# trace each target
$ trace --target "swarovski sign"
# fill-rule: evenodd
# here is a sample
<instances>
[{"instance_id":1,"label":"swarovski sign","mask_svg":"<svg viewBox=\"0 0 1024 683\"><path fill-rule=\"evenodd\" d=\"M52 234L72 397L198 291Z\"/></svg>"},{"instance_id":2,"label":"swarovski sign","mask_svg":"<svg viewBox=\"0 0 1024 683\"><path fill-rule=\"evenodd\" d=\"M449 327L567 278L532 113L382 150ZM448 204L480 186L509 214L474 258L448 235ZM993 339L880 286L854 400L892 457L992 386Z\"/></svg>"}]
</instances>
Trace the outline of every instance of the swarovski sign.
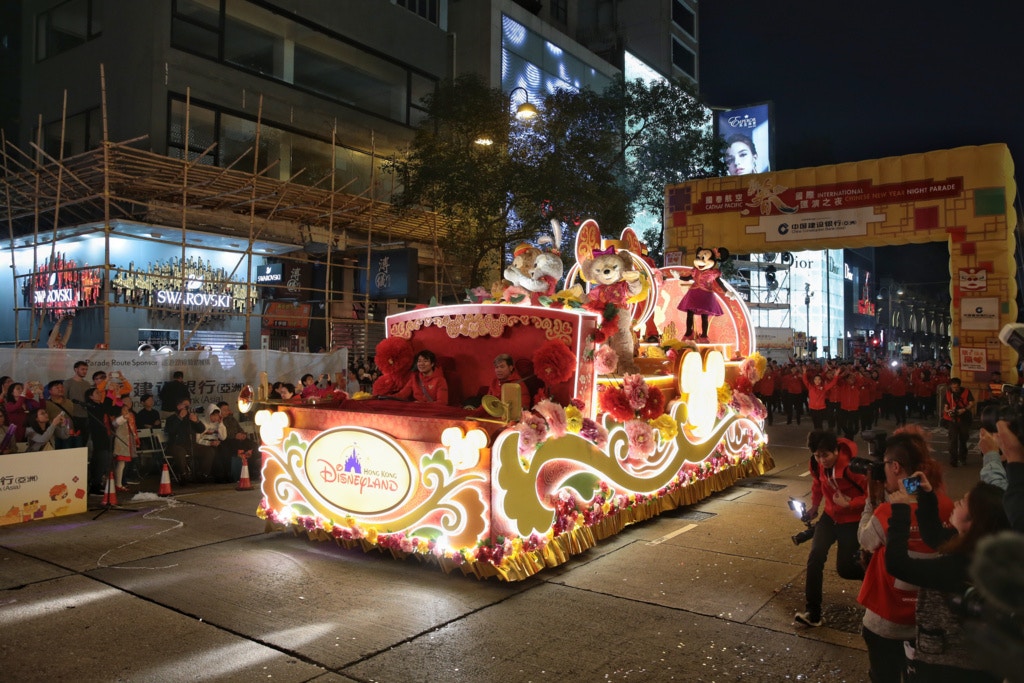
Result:
<instances>
[{"instance_id":1,"label":"swarovski sign","mask_svg":"<svg viewBox=\"0 0 1024 683\"><path fill-rule=\"evenodd\" d=\"M189 292L158 290L156 294L156 305L170 305L177 306L183 304L187 306L228 309L232 307L232 296L228 294L217 294L198 292Z\"/></svg>"}]
</instances>

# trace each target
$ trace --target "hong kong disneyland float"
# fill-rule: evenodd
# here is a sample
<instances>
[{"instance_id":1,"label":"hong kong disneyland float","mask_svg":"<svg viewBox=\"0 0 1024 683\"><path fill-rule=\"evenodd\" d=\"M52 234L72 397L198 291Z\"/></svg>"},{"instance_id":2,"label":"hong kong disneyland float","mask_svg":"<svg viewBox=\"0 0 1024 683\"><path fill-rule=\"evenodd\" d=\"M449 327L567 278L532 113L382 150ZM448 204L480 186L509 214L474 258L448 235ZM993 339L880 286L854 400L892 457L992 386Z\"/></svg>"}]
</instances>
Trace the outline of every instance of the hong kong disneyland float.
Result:
<instances>
[{"instance_id":1,"label":"hong kong disneyland float","mask_svg":"<svg viewBox=\"0 0 1024 683\"><path fill-rule=\"evenodd\" d=\"M384 373L371 394L325 394L298 403L267 400L265 381L254 403L262 444L262 498L258 511L269 531L289 528L313 540L332 541L345 548L376 549L484 578L516 581L563 563L630 524L699 501L745 477L760 475L774 466L763 427L765 410L751 390L766 366L756 347L749 311L728 284L712 290L722 313L709 319L706 344L681 341L686 313L676 307L693 281L689 266L652 268L632 228L618 240L603 240L595 221L585 221L576 237L576 264L567 272L564 290L535 297L536 288L476 290L480 299L474 303L425 307L387 317L387 337L376 349L376 363ZM409 382L414 357L422 350L433 351L448 383L449 404L378 399ZM494 359L510 353L521 381L502 384L501 397L483 396L480 407L464 407L470 397L482 395L495 379Z\"/></svg>"}]
</instances>

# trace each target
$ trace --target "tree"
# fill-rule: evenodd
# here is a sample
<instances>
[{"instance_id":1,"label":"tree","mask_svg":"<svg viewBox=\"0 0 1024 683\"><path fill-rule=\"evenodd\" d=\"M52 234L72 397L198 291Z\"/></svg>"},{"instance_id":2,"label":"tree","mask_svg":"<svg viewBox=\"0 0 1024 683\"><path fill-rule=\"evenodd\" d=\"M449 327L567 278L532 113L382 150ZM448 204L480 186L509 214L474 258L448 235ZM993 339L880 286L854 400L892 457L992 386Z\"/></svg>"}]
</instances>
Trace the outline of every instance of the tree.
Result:
<instances>
[{"instance_id":1,"label":"tree","mask_svg":"<svg viewBox=\"0 0 1024 683\"><path fill-rule=\"evenodd\" d=\"M559 90L545 97L540 116L530 125L512 120L509 101L500 90L489 88L479 76L466 75L442 84L424 103L429 116L419 127L406 157L394 165L404 184L396 203L429 206L454 222L456 229L441 245L453 262L466 265L467 284L485 284L484 275L500 264L506 245L533 239L549 230L553 218L570 233L585 218L595 218L607 235L618 235L640 209L662 217L665 185L724 172L720 143L711 132L710 115L689 86L680 82L648 83L620 80L603 92ZM476 143L483 135L502 144L483 146Z\"/></svg>"}]
</instances>

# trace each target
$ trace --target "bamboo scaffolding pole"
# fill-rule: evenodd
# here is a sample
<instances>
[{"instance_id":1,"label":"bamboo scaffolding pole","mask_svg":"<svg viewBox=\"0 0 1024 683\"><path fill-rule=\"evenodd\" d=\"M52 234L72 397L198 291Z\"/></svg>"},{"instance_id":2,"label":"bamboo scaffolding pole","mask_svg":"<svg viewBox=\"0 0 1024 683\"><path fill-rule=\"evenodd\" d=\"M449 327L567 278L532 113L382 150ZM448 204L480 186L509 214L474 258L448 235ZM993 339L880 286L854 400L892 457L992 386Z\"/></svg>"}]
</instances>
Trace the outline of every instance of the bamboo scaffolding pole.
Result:
<instances>
[{"instance_id":1,"label":"bamboo scaffolding pole","mask_svg":"<svg viewBox=\"0 0 1024 683\"><path fill-rule=\"evenodd\" d=\"M38 234L40 217L38 199L42 195L39 191L40 175L37 171L36 175L36 196L33 219L33 266L31 272L34 274L38 272L38 266L35 245L38 241ZM36 338L36 319L32 305L33 301L30 299L28 308L29 314L29 339ZM42 119L40 115L37 120L37 145L41 146L42 128ZM34 275L29 278L29 286L28 290L30 297L34 295ZM20 334L16 333L16 343L20 345L21 341ZM40 326L42 321L40 318Z\"/></svg>"},{"instance_id":2,"label":"bamboo scaffolding pole","mask_svg":"<svg viewBox=\"0 0 1024 683\"><path fill-rule=\"evenodd\" d=\"M110 263L111 257L110 242L111 224L110 205L110 145L105 70L105 66L101 61L100 66L101 90L101 110L103 145L103 205L104 227L104 248L103 283L101 289L103 312L104 348L109 348L110 342L110 310L111 306L110 295Z\"/></svg>"},{"instance_id":3,"label":"bamboo scaffolding pole","mask_svg":"<svg viewBox=\"0 0 1024 683\"><path fill-rule=\"evenodd\" d=\"M7 204L7 219L10 244L12 287L12 293L14 300L14 343L18 341L19 317L17 306L18 293L14 233L14 226L11 207L9 176L6 133L0 128L0 142L4 150L3 156L4 178L5 200Z\"/></svg>"},{"instance_id":4,"label":"bamboo scaffolding pole","mask_svg":"<svg viewBox=\"0 0 1024 683\"><path fill-rule=\"evenodd\" d=\"M185 298L184 294L187 290L186 269L186 257L188 202L188 177L190 168L189 159L191 145L190 128L190 103L191 89L189 85L186 90L184 140L184 164L182 170L181 201L181 259L179 265L181 280L180 290L182 294L179 301L179 351L184 350L188 345L188 341L185 337Z\"/></svg>"},{"instance_id":5,"label":"bamboo scaffolding pole","mask_svg":"<svg viewBox=\"0 0 1024 683\"><path fill-rule=\"evenodd\" d=\"M261 92L258 102L256 130L253 154L253 181L251 193L252 202L250 206L249 217L249 235L247 251L248 274L246 278L246 311L244 337L246 344L249 340L251 335L251 321L253 313L252 276L253 256L252 252L255 239L256 184L255 179L259 166L259 148L263 102L263 97Z\"/></svg>"}]
</instances>

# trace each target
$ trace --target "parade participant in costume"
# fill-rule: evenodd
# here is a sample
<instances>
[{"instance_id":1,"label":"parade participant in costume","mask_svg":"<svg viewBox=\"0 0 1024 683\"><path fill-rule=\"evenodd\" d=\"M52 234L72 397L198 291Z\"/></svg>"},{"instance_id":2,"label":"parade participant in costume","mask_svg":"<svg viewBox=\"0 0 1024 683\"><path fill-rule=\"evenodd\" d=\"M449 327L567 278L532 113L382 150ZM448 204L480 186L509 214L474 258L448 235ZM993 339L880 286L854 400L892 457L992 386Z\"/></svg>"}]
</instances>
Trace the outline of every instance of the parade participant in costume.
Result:
<instances>
[{"instance_id":1,"label":"parade participant in costume","mask_svg":"<svg viewBox=\"0 0 1024 683\"><path fill-rule=\"evenodd\" d=\"M813 627L822 625L822 598L823 572L831 545L838 543L836 569L841 578L853 580L862 580L864 572L856 558L858 547L857 535L858 526L865 503L867 490L866 476L849 470L849 461L857 455L857 446L852 442L819 429L809 433L808 446L811 452L810 471L812 475L812 506L804 513L803 520L809 522L817 517L820 504L824 501L825 511L815 525L812 546L807 563L805 591L806 611L795 614L795 621Z\"/></svg>"},{"instance_id":2,"label":"parade participant in costume","mask_svg":"<svg viewBox=\"0 0 1024 683\"><path fill-rule=\"evenodd\" d=\"M125 399L122 405L120 414L112 420L113 432L113 452L115 464L115 483L117 491L124 492L129 491L123 484L124 472L127 464L137 457L137 450L139 446L139 440L135 417L132 408L132 403L130 399Z\"/></svg>"},{"instance_id":3,"label":"parade participant in costume","mask_svg":"<svg viewBox=\"0 0 1024 683\"><path fill-rule=\"evenodd\" d=\"M692 281L692 284L678 305L678 310L686 312L686 328L684 340L694 340L694 317L699 314L702 325L701 332L696 338L697 343L705 343L709 342L708 335L709 317L722 315L724 311L716 299L713 287L717 285L725 295L731 296L721 280L720 263L729 257L729 252L723 248L712 249L698 246L692 268L689 275L679 277L684 281Z\"/></svg>"},{"instance_id":4,"label":"parade participant in costume","mask_svg":"<svg viewBox=\"0 0 1024 683\"><path fill-rule=\"evenodd\" d=\"M866 608L861 631L868 650L871 682L880 683L900 683L905 672L904 641L913 640L916 634L915 617L918 587L897 579L886 570L888 531L893 514L891 502L879 499L881 493L872 489L872 495L865 507L858 532L861 548L872 553L857 600ZM917 472L924 472L938 498L938 517L943 522L948 519L953 507L952 502L943 491L941 466L931 455L925 433L920 427L912 426L898 430L886 440L883 458L885 475L884 494L888 496L900 490L902 481ZM911 532L907 548L920 557L935 554L921 537L916 519L916 503L911 503Z\"/></svg>"},{"instance_id":5,"label":"parade participant in costume","mask_svg":"<svg viewBox=\"0 0 1024 683\"><path fill-rule=\"evenodd\" d=\"M974 397L970 390L962 386L960 378L954 377L949 380L949 385L944 395L943 404L943 425L948 429L948 439L951 467L957 467L961 464L966 464L967 452L967 443L973 418L971 411L974 405Z\"/></svg>"}]
</instances>

